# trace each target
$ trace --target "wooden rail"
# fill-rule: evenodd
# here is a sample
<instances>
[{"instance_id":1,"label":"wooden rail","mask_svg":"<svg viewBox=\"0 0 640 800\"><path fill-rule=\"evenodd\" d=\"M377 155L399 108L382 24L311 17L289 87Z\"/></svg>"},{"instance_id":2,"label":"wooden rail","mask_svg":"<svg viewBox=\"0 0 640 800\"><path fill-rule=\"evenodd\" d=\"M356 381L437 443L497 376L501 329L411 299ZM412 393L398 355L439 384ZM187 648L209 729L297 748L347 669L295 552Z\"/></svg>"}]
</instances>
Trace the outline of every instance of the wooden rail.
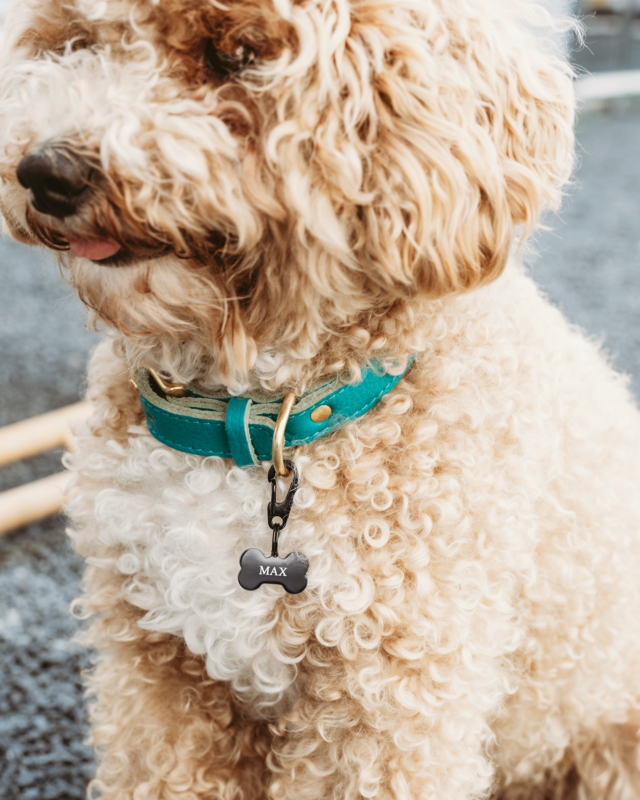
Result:
<instances>
[{"instance_id":1,"label":"wooden rail","mask_svg":"<svg viewBox=\"0 0 640 800\"><path fill-rule=\"evenodd\" d=\"M73 438L69 425L90 415L92 408L89 403L81 402L0 429L0 467L35 455L60 446L73 449ZM34 482L0 493L0 535L40 520L59 512L62 508L72 476L68 473L62 472Z\"/></svg>"}]
</instances>

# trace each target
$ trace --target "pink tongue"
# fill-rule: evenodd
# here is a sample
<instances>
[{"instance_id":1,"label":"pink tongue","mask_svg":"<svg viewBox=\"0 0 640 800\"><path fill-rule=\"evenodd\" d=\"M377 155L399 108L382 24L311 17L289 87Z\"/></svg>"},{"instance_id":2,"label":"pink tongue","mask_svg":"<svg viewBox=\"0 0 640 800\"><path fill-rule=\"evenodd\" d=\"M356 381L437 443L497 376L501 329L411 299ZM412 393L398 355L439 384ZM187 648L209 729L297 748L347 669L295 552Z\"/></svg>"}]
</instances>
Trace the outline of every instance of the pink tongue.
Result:
<instances>
[{"instance_id":1,"label":"pink tongue","mask_svg":"<svg viewBox=\"0 0 640 800\"><path fill-rule=\"evenodd\" d=\"M114 255L121 249L121 245L111 238L103 239L82 239L69 241L70 251L74 256L87 258L94 261L98 261L106 259Z\"/></svg>"}]
</instances>

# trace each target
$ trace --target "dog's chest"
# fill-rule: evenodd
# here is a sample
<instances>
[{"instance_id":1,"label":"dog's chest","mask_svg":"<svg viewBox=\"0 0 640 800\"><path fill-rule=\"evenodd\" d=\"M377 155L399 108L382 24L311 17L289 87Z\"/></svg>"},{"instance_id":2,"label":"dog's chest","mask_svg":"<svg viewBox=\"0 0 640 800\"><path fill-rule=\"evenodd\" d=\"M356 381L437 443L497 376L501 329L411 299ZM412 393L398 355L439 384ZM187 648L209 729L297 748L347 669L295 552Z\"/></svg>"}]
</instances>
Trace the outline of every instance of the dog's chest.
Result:
<instances>
[{"instance_id":1,"label":"dog's chest","mask_svg":"<svg viewBox=\"0 0 640 800\"><path fill-rule=\"evenodd\" d=\"M95 498L95 516L101 540L111 552L119 552L115 567L123 576L123 598L145 612L139 624L145 629L182 636L191 652L205 656L209 673L213 678L227 681L264 715L271 706L275 715L291 695L294 669L272 654L270 638L284 590L277 585L263 585L251 592L239 585L240 556L249 547L270 554L271 532L267 523L267 506L271 492L265 469L240 470L217 458L204 459L164 448L146 433L131 439L127 450L102 454L103 478L116 487L99 490ZM285 557L301 540L314 538L293 515L281 538L280 554ZM300 502L304 503L304 488L299 491Z\"/></svg>"}]
</instances>

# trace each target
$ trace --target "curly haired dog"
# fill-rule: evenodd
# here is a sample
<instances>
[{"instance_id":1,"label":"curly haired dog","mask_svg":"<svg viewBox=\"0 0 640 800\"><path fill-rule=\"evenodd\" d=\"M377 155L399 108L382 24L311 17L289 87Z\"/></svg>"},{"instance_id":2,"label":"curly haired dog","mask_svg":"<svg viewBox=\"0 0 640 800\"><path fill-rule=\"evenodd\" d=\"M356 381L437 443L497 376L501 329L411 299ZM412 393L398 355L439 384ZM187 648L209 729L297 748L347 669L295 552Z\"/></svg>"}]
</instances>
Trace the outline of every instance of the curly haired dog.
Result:
<instances>
[{"instance_id":1,"label":"curly haired dog","mask_svg":"<svg viewBox=\"0 0 640 800\"><path fill-rule=\"evenodd\" d=\"M551 18L526 0L21 0L8 23L0 83L0 204L11 236L58 250L73 287L111 334L92 359L89 395L97 407L73 458L80 490L71 504L74 542L90 563L77 613L92 619L85 638L99 651L90 682L93 740L100 762L92 796L116 800L299 800L529 798L632 799L640 796L640 501L640 419L624 383L593 346L544 300L519 264L513 242L533 230L543 209L557 206L572 165L572 75L548 45ZM199 391L279 398L288 390L300 397L331 377L356 386L368 364L401 372L416 357L405 376L373 409L295 454L301 484L282 546L309 556L308 588L294 596L271 584L248 593L237 583L238 557L248 546L267 549L268 464L244 470L227 458L197 456L163 445L149 433L131 377L148 368Z\"/></svg>"}]
</instances>

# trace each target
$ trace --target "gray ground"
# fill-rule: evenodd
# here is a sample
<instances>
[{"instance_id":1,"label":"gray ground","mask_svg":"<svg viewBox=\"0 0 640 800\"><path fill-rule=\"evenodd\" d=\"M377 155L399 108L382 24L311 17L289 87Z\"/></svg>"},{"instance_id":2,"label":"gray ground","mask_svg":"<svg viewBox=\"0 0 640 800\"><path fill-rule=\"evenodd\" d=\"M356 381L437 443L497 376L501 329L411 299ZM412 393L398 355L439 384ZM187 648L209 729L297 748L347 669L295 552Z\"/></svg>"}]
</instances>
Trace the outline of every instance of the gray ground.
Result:
<instances>
[{"instance_id":1,"label":"gray ground","mask_svg":"<svg viewBox=\"0 0 640 800\"><path fill-rule=\"evenodd\" d=\"M84 797L84 789L92 773L92 755L82 741L86 734L80 670L88 665L87 655L69 641L77 626L68 613L69 603L78 592L81 565L67 543L62 519L54 518L0 539L0 771L0 797L9 800L67 800ZM0 240L0 273L3 287L0 299L0 427L76 401L81 390L87 355L96 338L85 330L81 305L62 281L51 259L14 243ZM60 452L54 452L0 469L0 491L60 471Z\"/></svg>"},{"instance_id":2,"label":"gray ground","mask_svg":"<svg viewBox=\"0 0 640 800\"><path fill-rule=\"evenodd\" d=\"M68 603L79 591L80 563L65 541L63 520L53 519L0 539L0 797L4 800L80 800L92 771L92 756L82 742L86 729L79 671L88 664L87 656L69 641L79 625L67 614ZM541 255L531 261L533 275L570 320L584 327L592 336L604 339L617 368L631 375L636 396L640 396L640 269L640 160L637 155L640 138L640 112L636 106L618 104L615 110L581 119L579 129L582 163L561 220L552 221L555 231L541 235L536 246ZM0 298L0 426L76 401L82 388L85 360L96 338L84 329L81 307L61 280L50 258L7 241L0 242L0 272L3 288ZM50 454L0 470L0 491L58 470L58 454Z\"/></svg>"},{"instance_id":3,"label":"gray ground","mask_svg":"<svg viewBox=\"0 0 640 800\"><path fill-rule=\"evenodd\" d=\"M582 71L595 72L617 70L640 69L640 7L636 0L569 0L565 3L565 8L572 8L584 22L584 46L572 54L575 61ZM559 9L563 0L547 0L547 7ZM596 5L600 5L599 10L593 10Z\"/></svg>"}]
</instances>

